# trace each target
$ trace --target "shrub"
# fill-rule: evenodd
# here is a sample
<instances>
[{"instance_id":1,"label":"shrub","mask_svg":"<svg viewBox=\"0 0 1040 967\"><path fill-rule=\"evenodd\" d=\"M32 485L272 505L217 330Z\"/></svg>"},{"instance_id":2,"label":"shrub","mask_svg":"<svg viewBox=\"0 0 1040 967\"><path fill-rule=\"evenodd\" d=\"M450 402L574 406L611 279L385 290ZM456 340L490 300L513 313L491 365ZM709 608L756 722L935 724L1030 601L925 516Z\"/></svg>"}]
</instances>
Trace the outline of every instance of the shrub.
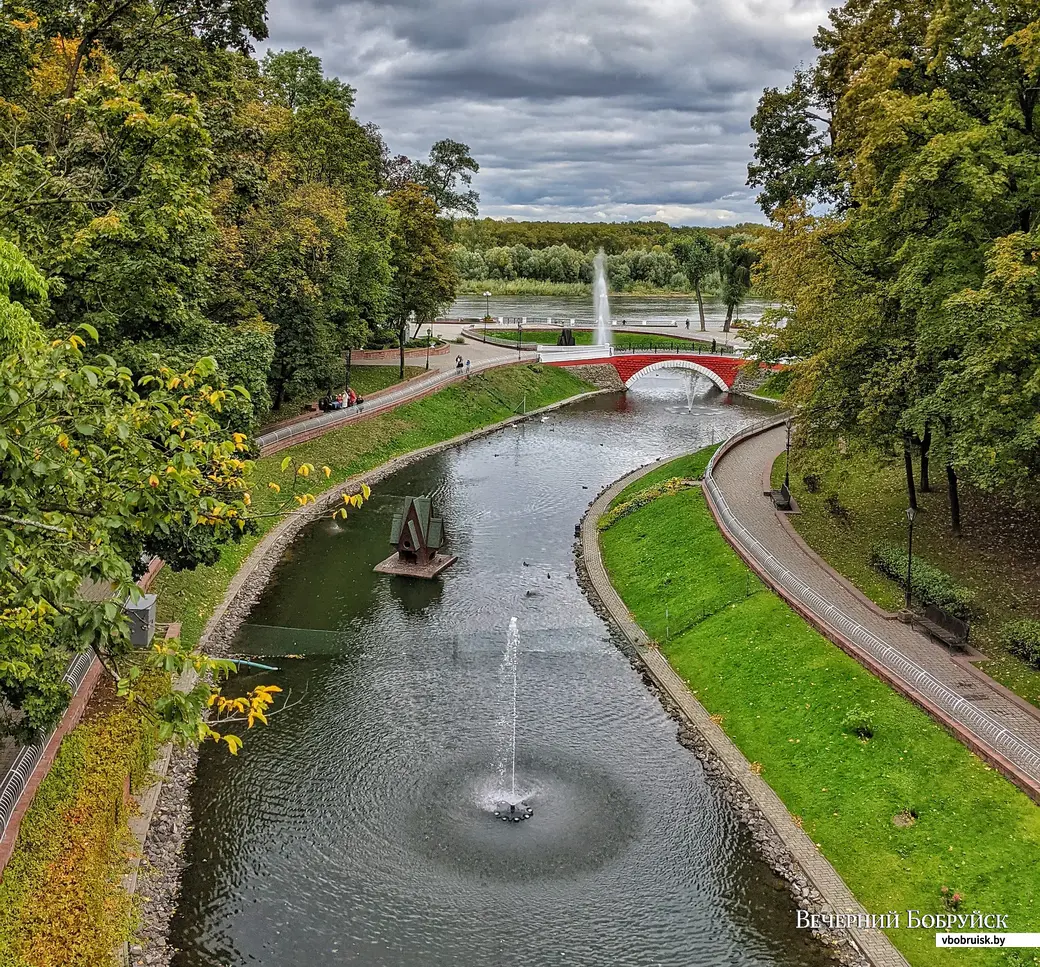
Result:
<instances>
[{"instance_id":1,"label":"shrub","mask_svg":"<svg viewBox=\"0 0 1040 967\"><path fill-rule=\"evenodd\" d=\"M911 565L911 596L924 606L933 605L952 615L965 620L973 614L973 592L956 584L950 576L935 566L914 556ZM902 546L892 543L874 545L871 551L870 563L873 567L893 580L905 590L907 559L905 550Z\"/></svg>"},{"instance_id":2,"label":"shrub","mask_svg":"<svg viewBox=\"0 0 1040 967\"><path fill-rule=\"evenodd\" d=\"M1019 620L1005 624L1001 630L1001 640L1004 646L1011 653L1040 669L1040 621L1030 620Z\"/></svg>"},{"instance_id":3,"label":"shrub","mask_svg":"<svg viewBox=\"0 0 1040 967\"><path fill-rule=\"evenodd\" d=\"M861 708L857 706L849 708L842 722L842 729L845 733L853 735L865 740L873 737L874 733L873 722L869 714Z\"/></svg>"},{"instance_id":4,"label":"shrub","mask_svg":"<svg viewBox=\"0 0 1040 967\"><path fill-rule=\"evenodd\" d=\"M838 496L836 493L831 493L824 499L824 503L829 513L836 518L846 523L849 518L849 512L847 508L842 505Z\"/></svg>"},{"instance_id":5,"label":"shrub","mask_svg":"<svg viewBox=\"0 0 1040 967\"><path fill-rule=\"evenodd\" d=\"M802 479L807 492L811 494L815 494L819 492L821 484L821 479L818 474L810 473L804 475Z\"/></svg>"},{"instance_id":6,"label":"shrub","mask_svg":"<svg viewBox=\"0 0 1040 967\"><path fill-rule=\"evenodd\" d=\"M618 521L662 496L676 493L690 486L683 478L673 478L638 493L630 499L614 507L601 517L597 526L599 530L605 530Z\"/></svg>"}]
</instances>

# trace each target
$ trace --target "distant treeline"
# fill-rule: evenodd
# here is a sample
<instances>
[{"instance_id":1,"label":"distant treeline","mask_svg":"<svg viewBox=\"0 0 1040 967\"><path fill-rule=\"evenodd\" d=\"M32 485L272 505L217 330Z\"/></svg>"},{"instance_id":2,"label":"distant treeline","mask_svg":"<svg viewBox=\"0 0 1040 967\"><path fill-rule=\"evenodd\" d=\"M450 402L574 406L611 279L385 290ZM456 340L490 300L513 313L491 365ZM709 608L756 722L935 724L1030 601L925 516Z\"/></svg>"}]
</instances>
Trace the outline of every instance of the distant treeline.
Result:
<instances>
[{"instance_id":1,"label":"distant treeline","mask_svg":"<svg viewBox=\"0 0 1040 967\"><path fill-rule=\"evenodd\" d=\"M454 251L456 268L463 281L502 281L525 280L542 283L592 284L594 272L593 262L597 249L580 250L564 244L535 249L525 244L482 249L456 245ZM607 255L607 268L612 291L647 289L663 289L680 292L691 291L689 280L675 255L659 246L647 249L632 248ZM705 280L705 292L717 289L717 271Z\"/></svg>"},{"instance_id":2,"label":"distant treeline","mask_svg":"<svg viewBox=\"0 0 1040 967\"><path fill-rule=\"evenodd\" d=\"M631 222L603 223L500 220L486 218L458 220L455 224L455 240L470 250L524 245L534 250L565 245L582 252L602 248L609 254L618 254L631 250L648 250L669 245L676 237L695 231L704 232L722 241L734 234L754 234L762 231L764 226L752 223L731 226L704 228L682 227L674 228L663 222Z\"/></svg>"}]
</instances>

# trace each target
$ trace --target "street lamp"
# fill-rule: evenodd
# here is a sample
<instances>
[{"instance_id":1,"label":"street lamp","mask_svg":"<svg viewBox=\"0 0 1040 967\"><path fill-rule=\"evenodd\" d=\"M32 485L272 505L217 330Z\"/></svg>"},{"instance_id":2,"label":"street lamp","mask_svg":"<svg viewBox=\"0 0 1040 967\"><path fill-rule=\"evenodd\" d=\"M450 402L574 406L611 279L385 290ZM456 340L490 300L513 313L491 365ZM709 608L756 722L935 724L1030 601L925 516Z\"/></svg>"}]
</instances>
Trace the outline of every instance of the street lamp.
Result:
<instances>
[{"instance_id":1,"label":"street lamp","mask_svg":"<svg viewBox=\"0 0 1040 967\"><path fill-rule=\"evenodd\" d=\"M484 319L484 327L483 340L486 344L486 333L487 321L490 315L489 302L491 293L486 289L483 294L486 301L486 309Z\"/></svg>"},{"instance_id":2,"label":"street lamp","mask_svg":"<svg viewBox=\"0 0 1040 967\"><path fill-rule=\"evenodd\" d=\"M789 479L789 467L791 443L792 420L789 416L785 422L787 435L786 442L785 470L784 485L790 492Z\"/></svg>"},{"instance_id":3,"label":"street lamp","mask_svg":"<svg viewBox=\"0 0 1040 967\"><path fill-rule=\"evenodd\" d=\"M351 347L348 345L345 349L345 388L344 395L349 395L350 385L351 357Z\"/></svg>"},{"instance_id":4,"label":"street lamp","mask_svg":"<svg viewBox=\"0 0 1040 967\"><path fill-rule=\"evenodd\" d=\"M517 319L518 329L518 363L522 356L522 327L523 319L521 317Z\"/></svg>"},{"instance_id":5,"label":"street lamp","mask_svg":"<svg viewBox=\"0 0 1040 967\"><path fill-rule=\"evenodd\" d=\"M912 506L906 509L906 515L908 522L908 549L907 570L905 596L905 608L909 611L911 607L912 553L913 529L913 525L917 512Z\"/></svg>"},{"instance_id":6,"label":"street lamp","mask_svg":"<svg viewBox=\"0 0 1040 967\"><path fill-rule=\"evenodd\" d=\"M432 341L432 327L428 327L427 340L426 368L427 372L429 369L430 349Z\"/></svg>"}]
</instances>

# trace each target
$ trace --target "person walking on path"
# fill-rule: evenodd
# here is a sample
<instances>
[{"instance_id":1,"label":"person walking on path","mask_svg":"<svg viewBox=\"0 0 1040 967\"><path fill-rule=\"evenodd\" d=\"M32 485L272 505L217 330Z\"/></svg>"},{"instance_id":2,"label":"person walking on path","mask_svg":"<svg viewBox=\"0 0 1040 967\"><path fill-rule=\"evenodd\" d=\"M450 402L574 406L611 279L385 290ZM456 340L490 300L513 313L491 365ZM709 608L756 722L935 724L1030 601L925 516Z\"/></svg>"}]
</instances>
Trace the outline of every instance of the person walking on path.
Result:
<instances>
[{"instance_id":1,"label":"person walking on path","mask_svg":"<svg viewBox=\"0 0 1040 967\"><path fill-rule=\"evenodd\" d=\"M466 378L469 378L470 372L470 361L468 358L465 362L465 372Z\"/></svg>"},{"instance_id":2,"label":"person walking on path","mask_svg":"<svg viewBox=\"0 0 1040 967\"><path fill-rule=\"evenodd\" d=\"M715 355L717 348L717 340L713 337L711 345L711 353Z\"/></svg>"},{"instance_id":3,"label":"person walking on path","mask_svg":"<svg viewBox=\"0 0 1040 967\"><path fill-rule=\"evenodd\" d=\"M690 329L690 320L688 317L685 321L685 327L688 332Z\"/></svg>"}]
</instances>

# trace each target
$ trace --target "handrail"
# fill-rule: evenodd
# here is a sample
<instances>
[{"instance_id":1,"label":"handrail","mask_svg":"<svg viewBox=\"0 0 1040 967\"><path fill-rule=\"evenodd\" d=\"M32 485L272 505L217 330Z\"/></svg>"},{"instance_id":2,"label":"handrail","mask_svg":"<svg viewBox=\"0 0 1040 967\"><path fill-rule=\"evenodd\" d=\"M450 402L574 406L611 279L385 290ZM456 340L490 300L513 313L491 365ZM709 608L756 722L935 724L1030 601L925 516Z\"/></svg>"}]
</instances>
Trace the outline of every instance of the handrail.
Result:
<instances>
[{"instance_id":1,"label":"handrail","mask_svg":"<svg viewBox=\"0 0 1040 967\"><path fill-rule=\"evenodd\" d=\"M734 515L714 477L714 471L721 458L740 441L785 423L786 416L756 423L733 436L717 450L709 462L703 478L703 488L720 519L731 534L760 565L776 585L784 588L810 610L884 665L897 673L908 685L933 701L984 744L1012 755L1012 760L1033 778L1040 781L1040 754L1011 730L998 722L968 700L963 698L918 664L879 638L799 578L777 559Z\"/></svg>"},{"instance_id":2,"label":"handrail","mask_svg":"<svg viewBox=\"0 0 1040 967\"><path fill-rule=\"evenodd\" d=\"M57 729L56 725L47 734L24 746L19 750L7 772L0 782L0 839L3 836L31 776ZM69 686L73 696L79 690L94 660L93 652L85 652L77 655L71 660L62 679Z\"/></svg>"}]
</instances>

